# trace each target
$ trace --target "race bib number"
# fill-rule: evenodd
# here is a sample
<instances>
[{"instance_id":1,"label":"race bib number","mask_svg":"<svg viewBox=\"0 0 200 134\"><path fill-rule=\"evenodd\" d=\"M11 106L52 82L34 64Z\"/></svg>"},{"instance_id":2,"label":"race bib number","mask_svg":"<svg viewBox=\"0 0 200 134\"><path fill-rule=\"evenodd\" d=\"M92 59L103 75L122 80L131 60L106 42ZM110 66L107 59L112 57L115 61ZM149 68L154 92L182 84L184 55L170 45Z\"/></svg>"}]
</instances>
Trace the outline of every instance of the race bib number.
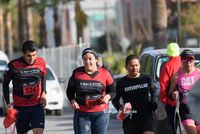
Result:
<instances>
[{"instance_id":1,"label":"race bib number","mask_svg":"<svg viewBox=\"0 0 200 134\"><path fill-rule=\"evenodd\" d=\"M38 93L38 87L37 83L33 82L28 82L30 83L23 83L23 95L32 95Z\"/></svg>"},{"instance_id":2,"label":"race bib number","mask_svg":"<svg viewBox=\"0 0 200 134\"><path fill-rule=\"evenodd\" d=\"M89 95L90 96L86 96L86 106L88 107L92 107L99 106L101 104L101 100L99 99L101 99L101 95L97 95L93 96Z\"/></svg>"}]
</instances>

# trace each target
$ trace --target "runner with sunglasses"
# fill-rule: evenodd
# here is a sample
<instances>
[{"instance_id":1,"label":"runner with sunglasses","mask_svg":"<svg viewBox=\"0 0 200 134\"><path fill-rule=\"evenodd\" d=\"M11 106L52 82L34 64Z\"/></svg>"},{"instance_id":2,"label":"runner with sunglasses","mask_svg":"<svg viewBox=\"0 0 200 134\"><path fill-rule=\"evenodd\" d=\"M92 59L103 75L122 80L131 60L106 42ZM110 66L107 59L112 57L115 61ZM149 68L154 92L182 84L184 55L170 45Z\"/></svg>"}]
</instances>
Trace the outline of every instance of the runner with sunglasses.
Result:
<instances>
[{"instance_id":1,"label":"runner with sunglasses","mask_svg":"<svg viewBox=\"0 0 200 134\"><path fill-rule=\"evenodd\" d=\"M182 65L181 69L179 69L177 73L176 73L172 76L170 89L169 94L169 98L172 100L176 100L179 94L179 98L180 104L179 111L182 123L187 133L188 134L200 134L200 126L195 120L193 116L187 103L188 93L189 91L199 78L200 74L200 70L197 68L196 68L194 64L195 56L194 52L188 49L186 49L180 54L182 63ZM177 86L178 91L179 92L175 91Z\"/></svg>"}]
</instances>

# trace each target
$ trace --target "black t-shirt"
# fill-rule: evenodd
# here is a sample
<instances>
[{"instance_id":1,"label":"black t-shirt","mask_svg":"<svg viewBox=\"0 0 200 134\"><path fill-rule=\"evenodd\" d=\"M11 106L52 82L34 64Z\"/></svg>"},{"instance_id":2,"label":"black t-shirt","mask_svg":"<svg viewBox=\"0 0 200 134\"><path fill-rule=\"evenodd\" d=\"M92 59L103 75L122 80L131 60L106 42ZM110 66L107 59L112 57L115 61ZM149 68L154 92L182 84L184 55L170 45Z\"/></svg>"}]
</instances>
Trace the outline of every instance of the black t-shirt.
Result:
<instances>
[{"instance_id":1,"label":"black t-shirt","mask_svg":"<svg viewBox=\"0 0 200 134\"><path fill-rule=\"evenodd\" d=\"M153 78L152 80L151 76L144 74L141 73L139 77L137 78L130 78L127 76L123 77L120 81L119 80L116 86L117 95L116 96L113 100L113 104L118 111L121 106L119 102L120 98L122 97L124 104L130 102L132 106L132 109L130 113L124 120L124 122L129 123L133 123L138 121L142 121L148 118L154 117L150 106L149 105L150 98L149 97L149 92L151 95L151 100L155 101L156 103L156 89L154 85Z\"/></svg>"}]
</instances>

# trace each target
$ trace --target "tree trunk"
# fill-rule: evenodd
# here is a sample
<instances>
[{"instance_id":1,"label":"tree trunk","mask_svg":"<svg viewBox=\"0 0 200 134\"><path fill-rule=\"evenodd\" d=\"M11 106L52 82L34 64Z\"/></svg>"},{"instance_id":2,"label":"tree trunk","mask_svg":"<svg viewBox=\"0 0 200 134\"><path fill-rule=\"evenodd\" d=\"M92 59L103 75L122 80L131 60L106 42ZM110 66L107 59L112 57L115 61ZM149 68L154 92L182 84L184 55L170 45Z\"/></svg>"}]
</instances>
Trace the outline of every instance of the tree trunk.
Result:
<instances>
[{"instance_id":1,"label":"tree trunk","mask_svg":"<svg viewBox=\"0 0 200 134\"><path fill-rule=\"evenodd\" d=\"M4 37L5 39L4 34L4 24L3 15L3 11L4 10L0 9L0 49L5 52L5 42Z\"/></svg>"},{"instance_id":2,"label":"tree trunk","mask_svg":"<svg viewBox=\"0 0 200 134\"><path fill-rule=\"evenodd\" d=\"M54 12L54 23L55 21L54 30L54 34L56 46L57 47L61 45L61 41L60 28L58 21L58 14L56 9Z\"/></svg>"},{"instance_id":3,"label":"tree trunk","mask_svg":"<svg viewBox=\"0 0 200 134\"><path fill-rule=\"evenodd\" d=\"M19 28L18 26L19 31L18 29L19 35L19 39L20 51L22 48L22 46L24 42L24 27L23 23L24 25L23 21L24 23L23 18L23 13L24 15L22 5L22 0L18 0L18 16L19 24L18 22Z\"/></svg>"},{"instance_id":4,"label":"tree trunk","mask_svg":"<svg viewBox=\"0 0 200 134\"><path fill-rule=\"evenodd\" d=\"M79 21L78 23L76 19L76 26L77 30L76 28L77 32L77 44L81 43L79 42L80 40L81 38L83 43L83 31L81 27L80 29L78 25ZM80 5L79 0L75 0L75 13L77 13L80 9L81 11L81 9ZM80 17L80 16L79 15L79 17Z\"/></svg>"},{"instance_id":5,"label":"tree trunk","mask_svg":"<svg viewBox=\"0 0 200 134\"><path fill-rule=\"evenodd\" d=\"M154 45L155 49L164 48L166 48L167 44L166 36L167 20L167 15L166 0L151 0L152 12L152 27L154 34Z\"/></svg>"},{"instance_id":6,"label":"tree trunk","mask_svg":"<svg viewBox=\"0 0 200 134\"><path fill-rule=\"evenodd\" d=\"M40 46L43 47L47 47L47 43L46 34L46 27L44 17L44 12L40 14L41 18L40 23Z\"/></svg>"},{"instance_id":7,"label":"tree trunk","mask_svg":"<svg viewBox=\"0 0 200 134\"><path fill-rule=\"evenodd\" d=\"M6 30L7 28L7 47L8 45L7 50L8 54L10 59L13 59L13 42L12 35L13 37L12 32L12 24L11 20L12 22L11 18L11 14L10 11L7 15Z\"/></svg>"},{"instance_id":8,"label":"tree trunk","mask_svg":"<svg viewBox=\"0 0 200 134\"><path fill-rule=\"evenodd\" d=\"M26 8L25 9L25 29L26 39L29 40L33 40L33 35L32 20L32 8L30 7ZM29 0L25 0L24 3L25 6L31 3L30 2Z\"/></svg>"}]
</instances>

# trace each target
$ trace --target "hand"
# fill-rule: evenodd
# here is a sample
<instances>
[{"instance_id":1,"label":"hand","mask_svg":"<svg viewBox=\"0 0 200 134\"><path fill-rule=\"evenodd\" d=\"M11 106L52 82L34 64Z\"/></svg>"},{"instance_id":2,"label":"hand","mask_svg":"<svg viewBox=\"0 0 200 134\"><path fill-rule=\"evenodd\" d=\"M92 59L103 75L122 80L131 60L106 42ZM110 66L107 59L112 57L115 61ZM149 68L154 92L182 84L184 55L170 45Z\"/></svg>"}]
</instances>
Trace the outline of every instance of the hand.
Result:
<instances>
[{"instance_id":1,"label":"hand","mask_svg":"<svg viewBox=\"0 0 200 134\"><path fill-rule=\"evenodd\" d=\"M44 92L42 92L40 99L40 103L42 108L45 108L46 104L47 106L46 97L46 93Z\"/></svg>"},{"instance_id":2,"label":"hand","mask_svg":"<svg viewBox=\"0 0 200 134\"><path fill-rule=\"evenodd\" d=\"M157 103L152 100L149 102L149 104L153 111L155 111L158 107Z\"/></svg>"},{"instance_id":3,"label":"hand","mask_svg":"<svg viewBox=\"0 0 200 134\"><path fill-rule=\"evenodd\" d=\"M119 111L122 113L124 113L124 105L120 107Z\"/></svg>"},{"instance_id":4,"label":"hand","mask_svg":"<svg viewBox=\"0 0 200 134\"><path fill-rule=\"evenodd\" d=\"M79 105L74 98L71 102L71 109L73 110L80 109Z\"/></svg>"},{"instance_id":5,"label":"hand","mask_svg":"<svg viewBox=\"0 0 200 134\"><path fill-rule=\"evenodd\" d=\"M176 100L179 94L178 91L176 91L172 93L172 97L175 101Z\"/></svg>"},{"instance_id":6,"label":"hand","mask_svg":"<svg viewBox=\"0 0 200 134\"><path fill-rule=\"evenodd\" d=\"M109 101L111 97L109 94L107 94L101 98L101 103L104 104L108 104Z\"/></svg>"},{"instance_id":7,"label":"hand","mask_svg":"<svg viewBox=\"0 0 200 134\"><path fill-rule=\"evenodd\" d=\"M8 111L8 109L12 109L12 108L11 104L7 104L7 108L6 113L9 114Z\"/></svg>"}]
</instances>

